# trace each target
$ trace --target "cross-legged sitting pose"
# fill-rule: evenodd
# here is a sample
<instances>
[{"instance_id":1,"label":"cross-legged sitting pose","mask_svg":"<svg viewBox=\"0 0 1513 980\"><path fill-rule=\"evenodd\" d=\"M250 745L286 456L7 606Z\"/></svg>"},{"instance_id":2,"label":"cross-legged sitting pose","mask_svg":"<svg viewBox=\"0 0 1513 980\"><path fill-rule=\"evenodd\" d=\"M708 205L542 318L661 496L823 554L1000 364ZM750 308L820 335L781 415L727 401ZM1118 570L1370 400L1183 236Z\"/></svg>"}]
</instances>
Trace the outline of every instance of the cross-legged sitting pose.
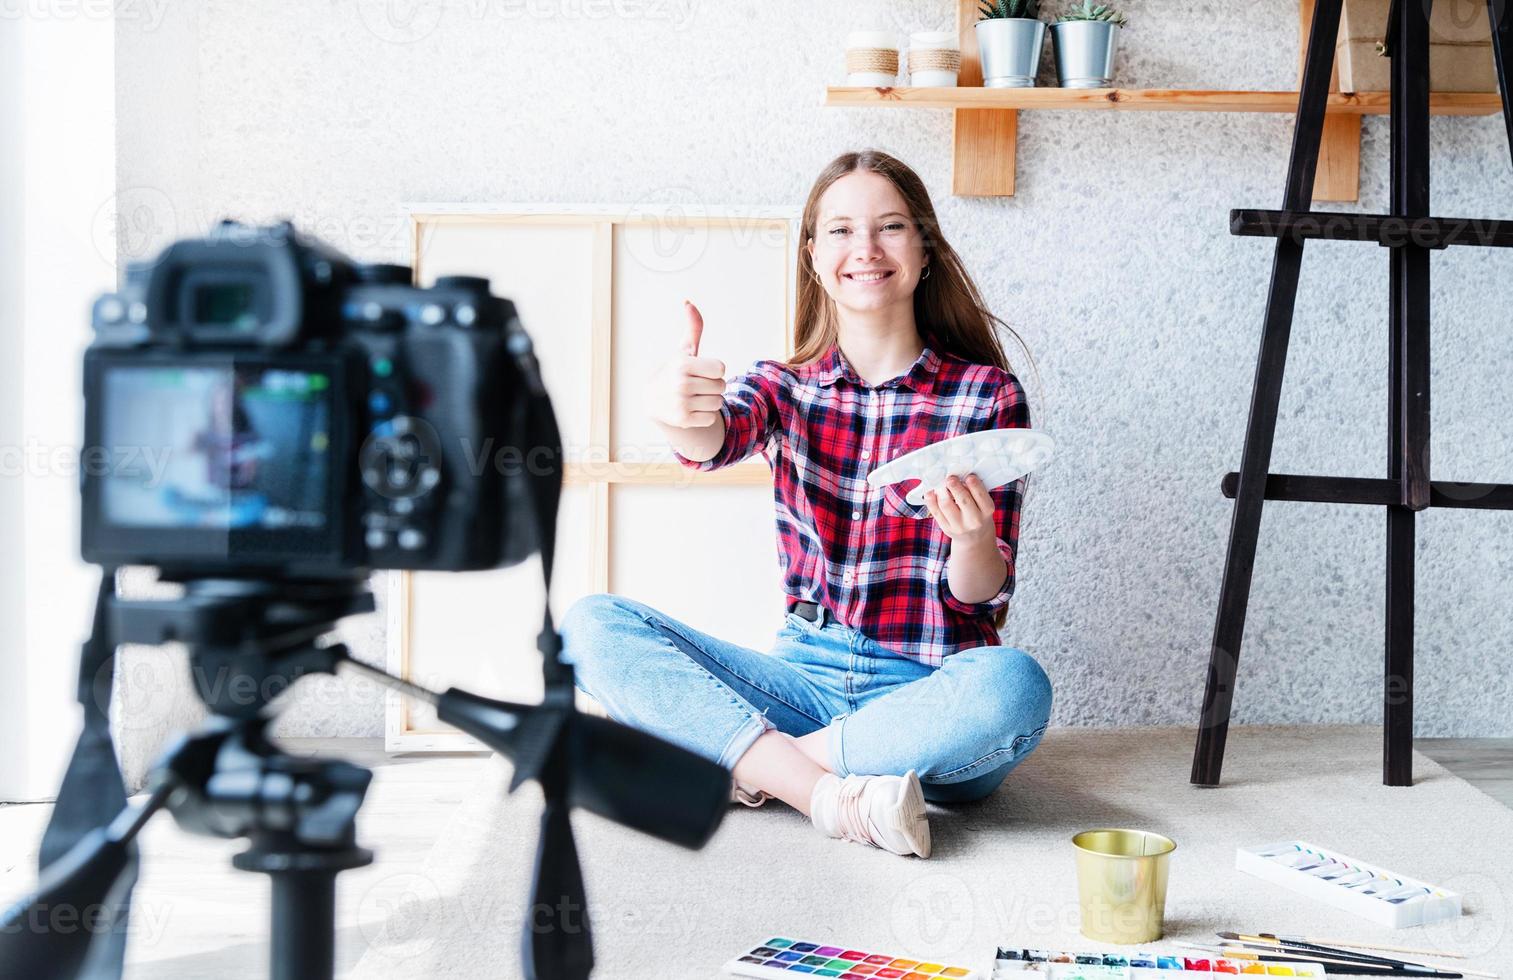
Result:
<instances>
[{"instance_id":1,"label":"cross-legged sitting pose","mask_svg":"<svg viewBox=\"0 0 1513 980\"><path fill-rule=\"evenodd\" d=\"M974 473L913 506L904 499L909 485L868 486L871 469L904 453L969 431L1030 425L1026 393L1009 367L990 314L958 257L942 236L925 187L913 170L885 153L867 150L834 159L815 182L803 211L793 360L763 360L726 384L722 362L698 353L704 321L691 303L684 349L648 385L651 411L683 465L707 472L762 453L773 469L779 553L788 613L771 649L764 653L721 640L627 597L599 593L576 602L562 619L563 657L575 665L577 682L615 718L692 749L733 770L733 798L754 807L774 796L806 814L823 834L927 858L931 844L925 802L963 802L985 797L1037 746L1051 713L1051 687L1045 672L1029 654L1000 642L1013 584L1024 479L990 491Z\"/></svg>"}]
</instances>

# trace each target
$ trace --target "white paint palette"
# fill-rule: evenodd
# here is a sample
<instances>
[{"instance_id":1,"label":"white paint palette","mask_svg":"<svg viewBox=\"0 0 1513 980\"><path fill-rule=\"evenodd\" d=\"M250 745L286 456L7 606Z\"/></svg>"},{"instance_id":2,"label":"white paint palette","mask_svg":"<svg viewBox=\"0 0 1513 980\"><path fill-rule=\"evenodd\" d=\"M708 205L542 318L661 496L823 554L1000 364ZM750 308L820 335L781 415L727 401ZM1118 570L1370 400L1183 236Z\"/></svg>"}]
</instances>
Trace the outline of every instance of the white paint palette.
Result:
<instances>
[{"instance_id":1,"label":"white paint palette","mask_svg":"<svg viewBox=\"0 0 1513 980\"><path fill-rule=\"evenodd\" d=\"M1006 428L975 432L937 442L900 456L874 469L868 476L868 484L875 489L913 479L922 481L904 497L910 505L923 505L927 491L943 489L948 477L976 473L989 490L1009 484L1049 461L1054 447L1054 441L1043 432L1026 428Z\"/></svg>"},{"instance_id":2,"label":"white paint palette","mask_svg":"<svg viewBox=\"0 0 1513 980\"><path fill-rule=\"evenodd\" d=\"M1236 869L1393 928L1423 925L1462 915L1462 895L1300 840L1293 840L1236 850Z\"/></svg>"}]
</instances>

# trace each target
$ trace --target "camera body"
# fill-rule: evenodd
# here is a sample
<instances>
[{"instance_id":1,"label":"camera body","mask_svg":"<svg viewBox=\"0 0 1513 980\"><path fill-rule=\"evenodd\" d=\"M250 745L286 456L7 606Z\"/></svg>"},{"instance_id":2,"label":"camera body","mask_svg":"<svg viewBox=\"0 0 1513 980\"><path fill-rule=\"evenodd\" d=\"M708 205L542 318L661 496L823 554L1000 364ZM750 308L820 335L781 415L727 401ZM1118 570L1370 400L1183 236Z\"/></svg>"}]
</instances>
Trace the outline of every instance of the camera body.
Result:
<instances>
[{"instance_id":1,"label":"camera body","mask_svg":"<svg viewBox=\"0 0 1513 980\"><path fill-rule=\"evenodd\" d=\"M225 221L204 238L175 241L152 262L131 268L120 291L103 295L93 305L94 340L84 361L85 435L81 550L86 561L105 565L146 564L189 575L324 575L366 568L476 570L517 563L536 549L524 459L560 481L561 446L524 446L529 413L550 410L529 341L509 300L491 295L486 278L444 277L427 289L414 286L406 266L357 264L288 225L255 228Z\"/></svg>"}]
</instances>

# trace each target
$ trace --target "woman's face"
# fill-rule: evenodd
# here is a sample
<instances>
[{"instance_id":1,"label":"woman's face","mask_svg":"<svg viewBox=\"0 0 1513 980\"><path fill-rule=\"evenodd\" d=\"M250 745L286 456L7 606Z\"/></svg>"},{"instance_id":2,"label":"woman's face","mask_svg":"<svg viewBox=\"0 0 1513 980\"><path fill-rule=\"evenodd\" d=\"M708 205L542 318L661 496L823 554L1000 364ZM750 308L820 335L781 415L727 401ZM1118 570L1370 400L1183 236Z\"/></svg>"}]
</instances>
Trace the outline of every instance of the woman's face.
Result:
<instances>
[{"instance_id":1,"label":"woman's face","mask_svg":"<svg viewBox=\"0 0 1513 980\"><path fill-rule=\"evenodd\" d=\"M912 296L927 261L921 236L898 189L887 178L869 171L855 171L836 180L822 195L818 205L814 237L807 243L814 268L825 290L838 306L861 312L874 312L902 303L912 305Z\"/></svg>"}]
</instances>

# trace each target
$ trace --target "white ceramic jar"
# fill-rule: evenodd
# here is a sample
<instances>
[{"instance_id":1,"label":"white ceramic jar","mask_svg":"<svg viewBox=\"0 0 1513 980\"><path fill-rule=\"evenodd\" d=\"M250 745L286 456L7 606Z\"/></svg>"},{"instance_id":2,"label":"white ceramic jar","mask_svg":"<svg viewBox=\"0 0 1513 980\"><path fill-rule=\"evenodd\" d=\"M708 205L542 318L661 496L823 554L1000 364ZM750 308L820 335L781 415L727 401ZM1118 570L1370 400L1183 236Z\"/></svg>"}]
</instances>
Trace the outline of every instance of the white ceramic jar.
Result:
<instances>
[{"instance_id":1,"label":"white ceramic jar","mask_svg":"<svg viewBox=\"0 0 1513 980\"><path fill-rule=\"evenodd\" d=\"M957 87L960 62L959 39L955 33L950 31L924 31L911 33L907 59L910 87Z\"/></svg>"},{"instance_id":2,"label":"white ceramic jar","mask_svg":"<svg viewBox=\"0 0 1513 980\"><path fill-rule=\"evenodd\" d=\"M891 87L897 83L899 55L897 35L887 31L870 30L852 32L847 36L846 47L847 85L854 86Z\"/></svg>"}]
</instances>

